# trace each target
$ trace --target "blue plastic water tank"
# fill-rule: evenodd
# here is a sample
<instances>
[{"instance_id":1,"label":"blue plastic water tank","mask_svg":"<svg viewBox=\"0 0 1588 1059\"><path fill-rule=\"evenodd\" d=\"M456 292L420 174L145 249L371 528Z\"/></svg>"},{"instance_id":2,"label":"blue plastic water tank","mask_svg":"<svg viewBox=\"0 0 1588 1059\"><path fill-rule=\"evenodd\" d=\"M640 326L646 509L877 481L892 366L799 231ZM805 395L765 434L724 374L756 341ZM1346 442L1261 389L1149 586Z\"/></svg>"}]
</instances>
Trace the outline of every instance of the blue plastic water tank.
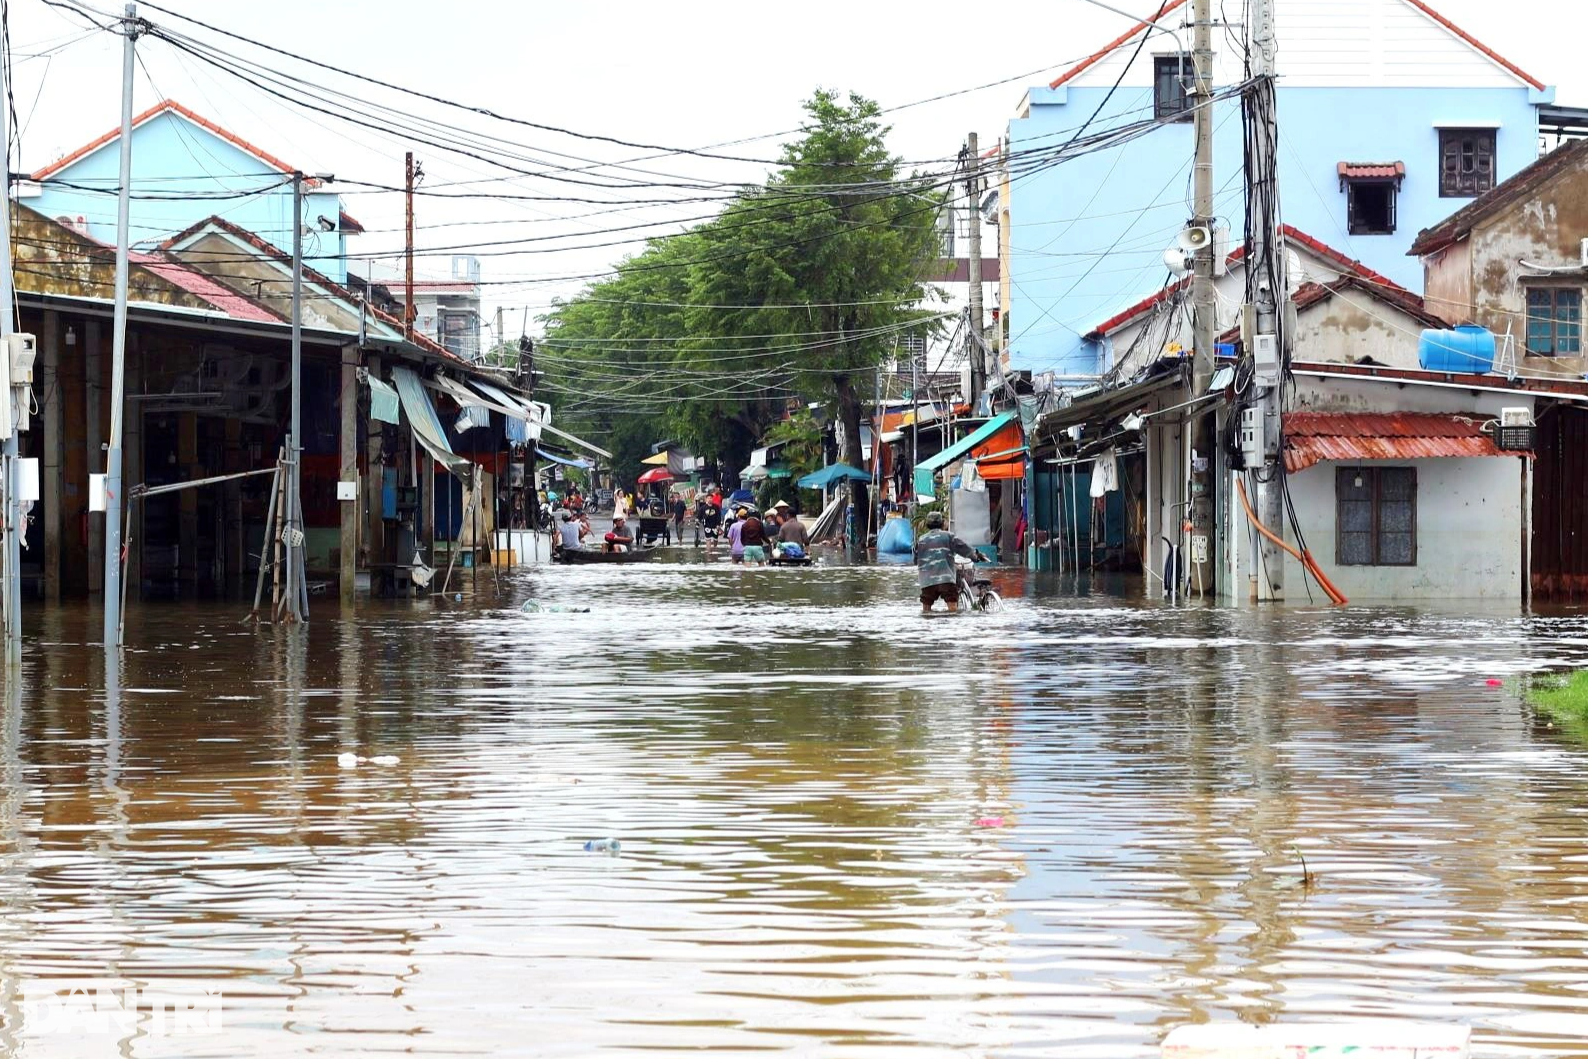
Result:
<instances>
[{"instance_id":1,"label":"blue plastic water tank","mask_svg":"<svg viewBox=\"0 0 1588 1059\"><path fill-rule=\"evenodd\" d=\"M1495 352L1495 336L1490 330L1473 324L1464 324L1451 329L1427 329L1422 331L1419 344L1419 361L1422 369L1439 372L1484 374L1493 371Z\"/></svg>"},{"instance_id":2,"label":"blue plastic water tank","mask_svg":"<svg viewBox=\"0 0 1588 1059\"><path fill-rule=\"evenodd\" d=\"M890 515L879 532L877 540L877 549L880 554L907 555L913 553L914 543L914 536L912 524L908 519L897 515Z\"/></svg>"}]
</instances>

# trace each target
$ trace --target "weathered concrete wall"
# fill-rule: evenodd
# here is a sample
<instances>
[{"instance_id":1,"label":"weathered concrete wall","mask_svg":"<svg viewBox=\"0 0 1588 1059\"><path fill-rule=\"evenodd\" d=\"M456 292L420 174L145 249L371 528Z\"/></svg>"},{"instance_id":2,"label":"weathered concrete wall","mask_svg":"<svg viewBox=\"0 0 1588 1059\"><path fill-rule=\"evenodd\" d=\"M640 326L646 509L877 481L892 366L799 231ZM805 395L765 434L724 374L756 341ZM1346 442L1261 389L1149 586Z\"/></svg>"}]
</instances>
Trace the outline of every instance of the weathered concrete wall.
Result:
<instances>
[{"instance_id":1,"label":"weathered concrete wall","mask_svg":"<svg viewBox=\"0 0 1588 1059\"><path fill-rule=\"evenodd\" d=\"M1323 462L1290 477L1289 484L1297 515L1313 555L1333 583L1352 600L1474 599L1521 600L1524 515L1520 501L1524 460L1516 457L1366 461L1360 465L1416 468L1416 563L1411 566L1340 566L1336 561L1336 467L1358 465ZM1306 598L1300 563L1286 559L1287 597L1294 600Z\"/></svg>"},{"instance_id":2,"label":"weathered concrete wall","mask_svg":"<svg viewBox=\"0 0 1588 1059\"><path fill-rule=\"evenodd\" d=\"M1437 254L1424 259L1424 302L1428 310L1453 325L1472 320L1473 293L1471 268L1470 241L1461 241Z\"/></svg>"},{"instance_id":3,"label":"weathered concrete wall","mask_svg":"<svg viewBox=\"0 0 1588 1059\"><path fill-rule=\"evenodd\" d=\"M1423 324L1400 310L1354 289L1341 289L1329 298L1298 312L1295 354L1296 360L1359 364L1364 356L1389 367L1415 369L1419 367L1417 348Z\"/></svg>"},{"instance_id":4,"label":"weathered concrete wall","mask_svg":"<svg viewBox=\"0 0 1588 1059\"><path fill-rule=\"evenodd\" d=\"M1503 336L1509 325L1521 351L1525 341L1526 283L1584 286L1583 275L1547 275L1523 265L1524 260L1539 267L1581 265L1581 240L1588 236L1588 168L1564 172L1476 228L1469 239L1473 285L1477 294L1473 311L1476 321ZM1584 359L1580 357L1523 358L1538 367L1566 361L1574 372L1582 370Z\"/></svg>"},{"instance_id":5,"label":"weathered concrete wall","mask_svg":"<svg viewBox=\"0 0 1588 1059\"><path fill-rule=\"evenodd\" d=\"M14 201L11 206L15 286L19 293L34 293L111 300L115 293L114 251L65 227ZM134 264L128 267L128 300L214 311L211 303L187 292L145 268Z\"/></svg>"}]
</instances>

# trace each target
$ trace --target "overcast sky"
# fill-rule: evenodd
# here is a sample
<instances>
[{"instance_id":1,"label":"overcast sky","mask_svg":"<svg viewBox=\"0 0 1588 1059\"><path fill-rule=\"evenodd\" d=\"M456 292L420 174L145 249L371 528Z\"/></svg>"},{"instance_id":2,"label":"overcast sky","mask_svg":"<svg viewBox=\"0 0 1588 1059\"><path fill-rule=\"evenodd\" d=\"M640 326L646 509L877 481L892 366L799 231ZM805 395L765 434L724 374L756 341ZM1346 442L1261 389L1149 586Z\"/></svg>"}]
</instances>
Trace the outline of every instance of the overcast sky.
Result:
<instances>
[{"instance_id":1,"label":"overcast sky","mask_svg":"<svg viewBox=\"0 0 1588 1059\"><path fill-rule=\"evenodd\" d=\"M1013 77L1013 82L892 113L894 150L912 161L951 157L972 127L989 143L1001 134L1027 83L1040 83L1117 35L1129 22L1080 0L1032 0L977 6L928 0L905 4L820 0L790 6L688 0L684 3L367 0L161 0L161 6L280 48L440 96L548 125L646 143L697 148L791 129L801 120L800 103L817 86L861 92L890 107ZM638 197L674 197L683 191L619 191L507 176L500 168L294 108L155 39L138 46L137 108L171 96L305 171L332 171L340 178L401 185L404 149L413 145L432 188L589 197L620 204ZM578 248L624 237L586 234L594 228L701 216L711 206L674 204L568 219L611 208L585 203L421 199L417 208L419 248L558 235L571 239L530 244L556 253L481 256L488 321L497 304L533 315L581 284L563 277L599 271L622 255L624 247ZM23 125L21 168L31 171L115 125L119 119L120 40L38 0L10 0L15 104ZM1545 83L1559 86L1560 102L1588 105L1588 76L1579 32L1588 21L1576 0L1436 0L1441 13ZM495 122L409 99L411 111L512 140L537 158L577 165L551 152L604 162L628 161L649 153ZM355 254L401 247L402 196L389 193L348 194L347 207L371 232L354 241ZM634 164L659 175L634 179L758 180L764 166L672 155ZM256 58L260 54L144 6L140 15ZM281 60L282 69L385 100L395 97ZM775 156L779 137L722 149L758 159ZM1152 0L1111 0L1112 6L1148 11Z\"/></svg>"}]
</instances>

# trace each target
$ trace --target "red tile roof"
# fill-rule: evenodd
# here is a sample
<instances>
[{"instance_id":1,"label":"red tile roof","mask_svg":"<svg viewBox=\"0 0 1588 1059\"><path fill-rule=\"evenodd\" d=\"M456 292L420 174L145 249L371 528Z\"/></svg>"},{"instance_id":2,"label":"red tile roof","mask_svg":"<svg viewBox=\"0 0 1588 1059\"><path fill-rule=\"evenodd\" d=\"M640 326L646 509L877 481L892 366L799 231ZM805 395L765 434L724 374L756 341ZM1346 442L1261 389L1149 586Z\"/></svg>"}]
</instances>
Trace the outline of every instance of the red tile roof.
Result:
<instances>
[{"instance_id":1,"label":"red tile roof","mask_svg":"<svg viewBox=\"0 0 1588 1059\"><path fill-rule=\"evenodd\" d=\"M1543 90L1545 85L1463 30L1422 0L1404 0L1483 55L1535 89ZM1105 47L1069 69L1049 84L1051 88L1058 88L1132 40L1138 34L1148 27L1148 21L1143 21L1111 42ZM1186 0L1173 0L1162 4L1150 21L1159 21L1166 14L1182 6Z\"/></svg>"},{"instance_id":2,"label":"red tile roof","mask_svg":"<svg viewBox=\"0 0 1588 1059\"><path fill-rule=\"evenodd\" d=\"M340 227L344 230L354 234L362 233L366 230L363 225L344 210L339 212L339 219Z\"/></svg>"},{"instance_id":3,"label":"red tile roof","mask_svg":"<svg viewBox=\"0 0 1588 1059\"><path fill-rule=\"evenodd\" d=\"M1359 413L1293 412L1283 416L1286 470L1293 474L1324 460L1346 461L1519 455L1499 450L1490 436L1481 430L1483 417L1420 413Z\"/></svg>"},{"instance_id":4,"label":"red tile roof","mask_svg":"<svg viewBox=\"0 0 1588 1059\"><path fill-rule=\"evenodd\" d=\"M1536 89L1543 90L1545 85L1482 43L1421 0L1405 0L1481 53Z\"/></svg>"},{"instance_id":5,"label":"red tile roof","mask_svg":"<svg viewBox=\"0 0 1588 1059\"><path fill-rule=\"evenodd\" d=\"M153 272L174 285L209 302L233 319L275 323L283 322L285 318L271 311L264 306L220 284L185 264L163 253L130 252L129 260Z\"/></svg>"},{"instance_id":6,"label":"red tile roof","mask_svg":"<svg viewBox=\"0 0 1588 1059\"><path fill-rule=\"evenodd\" d=\"M1057 89L1130 41L1139 33L1147 29L1150 21L1155 22L1159 20L1166 14L1182 6L1186 0L1165 0L1150 20L1140 22L1130 30L1116 38L1102 49L1073 66L1051 82L1049 87Z\"/></svg>"},{"instance_id":7,"label":"red tile roof","mask_svg":"<svg viewBox=\"0 0 1588 1059\"><path fill-rule=\"evenodd\" d=\"M1383 180L1394 179L1399 180L1405 177L1405 167L1403 162L1369 163L1340 161L1337 166L1337 173L1340 179L1372 179Z\"/></svg>"},{"instance_id":8,"label":"red tile roof","mask_svg":"<svg viewBox=\"0 0 1588 1059\"><path fill-rule=\"evenodd\" d=\"M135 116L132 123L133 128L160 114L168 112L176 114L216 135L282 173L289 174L295 171L294 167L175 101L167 98ZM118 139L121 130L118 126L31 174L31 180L42 180ZM311 177L304 180L305 186L317 186L320 182Z\"/></svg>"},{"instance_id":9,"label":"red tile roof","mask_svg":"<svg viewBox=\"0 0 1588 1059\"><path fill-rule=\"evenodd\" d=\"M212 227L242 240L262 253L290 267L293 257L259 236L219 216L212 216L169 238L160 245L161 250L170 250L205 229ZM350 291L305 263L302 268L304 278L350 304L356 304L359 298ZM408 341L427 352L456 361L462 360L444 346L415 329ZM403 321L365 301L365 305L373 317L400 332L404 331Z\"/></svg>"},{"instance_id":10,"label":"red tile roof","mask_svg":"<svg viewBox=\"0 0 1588 1059\"><path fill-rule=\"evenodd\" d=\"M1339 269L1342 273L1357 277L1396 296L1402 296L1416 300L1421 311L1421 300L1405 288L1360 262L1289 225L1282 225L1281 230L1285 237L1304 246ZM1190 278L1185 277L1157 291L1109 318L1090 331L1086 337L1106 334L1127 323L1187 286ZM1244 244L1230 252L1225 260L1230 264L1242 260L1246 254Z\"/></svg>"}]
</instances>

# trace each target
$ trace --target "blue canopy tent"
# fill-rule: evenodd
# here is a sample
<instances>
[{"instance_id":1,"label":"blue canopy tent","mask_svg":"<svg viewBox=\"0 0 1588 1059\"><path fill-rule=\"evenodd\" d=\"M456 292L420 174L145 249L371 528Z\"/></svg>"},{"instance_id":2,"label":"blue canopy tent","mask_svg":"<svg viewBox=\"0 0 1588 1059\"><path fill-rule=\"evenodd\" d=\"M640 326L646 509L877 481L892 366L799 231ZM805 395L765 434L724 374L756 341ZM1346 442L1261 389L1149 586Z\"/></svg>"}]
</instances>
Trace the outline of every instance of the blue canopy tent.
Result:
<instances>
[{"instance_id":1,"label":"blue canopy tent","mask_svg":"<svg viewBox=\"0 0 1588 1059\"><path fill-rule=\"evenodd\" d=\"M802 477L795 483L801 488L824 490L839 482L849 480L870 482L872 478L871 473L846 464L834 464Z\"/></svg>"}]
</instances>

